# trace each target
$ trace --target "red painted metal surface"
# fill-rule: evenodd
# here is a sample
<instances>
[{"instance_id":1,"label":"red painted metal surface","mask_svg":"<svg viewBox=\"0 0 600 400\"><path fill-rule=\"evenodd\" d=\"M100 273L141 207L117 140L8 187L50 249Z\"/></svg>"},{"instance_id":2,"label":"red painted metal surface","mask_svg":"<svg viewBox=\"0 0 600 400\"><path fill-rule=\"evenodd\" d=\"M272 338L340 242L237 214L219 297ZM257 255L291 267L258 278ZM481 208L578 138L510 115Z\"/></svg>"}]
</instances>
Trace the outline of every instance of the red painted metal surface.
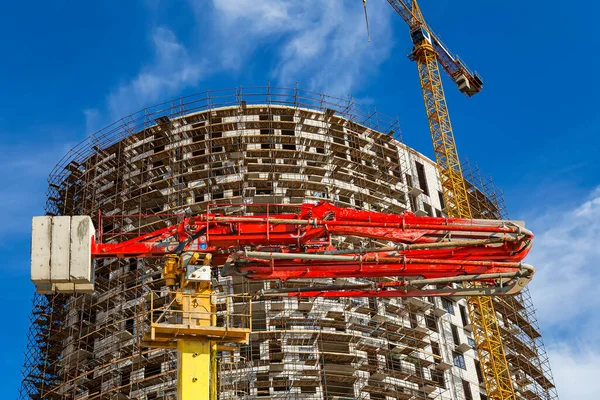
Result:
<instances>
[{"instance_id":1,"label":"red painted metal surface","mask_svg":"<svg viewBox=\"0 0 600 400\"><path fill-rule=\"evenodd\" d=\"M119 257L160 257L167 254L189 252L212 253L214 265L224 265L223 274L240 275L249 279L262 280L268 279L353 278L393 277L399 279L414 277L429 279L454 277L464 275L485 275L480 281L492 283L494 279L485 277L491 274L515 273L522 268L521 262L529 251L533 233L509 221L499 221L425 217L405 213L400 215L341 208L326 202L300 205L296 213L243 216L227 216L211 213L186 218L180 223L118 243L94 243L92 253L94 258ZM337 249L335 244L348 235L368 242L373 240L389 242L390 246L378 249L372 246L362 249ZM363 295L374 295L369 289L354 291ZM333 290L326 295L335 295Z\"/></svg>"}]
</instances>

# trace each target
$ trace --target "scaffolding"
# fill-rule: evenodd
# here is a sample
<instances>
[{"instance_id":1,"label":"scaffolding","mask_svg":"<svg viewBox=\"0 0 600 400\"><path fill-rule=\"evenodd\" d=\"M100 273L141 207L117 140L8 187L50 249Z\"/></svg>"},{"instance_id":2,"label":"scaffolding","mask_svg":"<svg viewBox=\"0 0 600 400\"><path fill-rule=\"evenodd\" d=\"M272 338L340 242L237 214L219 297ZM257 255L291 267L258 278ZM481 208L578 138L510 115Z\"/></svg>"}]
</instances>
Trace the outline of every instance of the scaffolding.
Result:
<instances>
[{"instance_id":1,"label":"scaffolding","mask_svg":"<svg viewBox=\"0 0 600 400\"><path fill-rule=\"evenodd\" d=\"M253 331L250 344L243 346L221 362L220 391L222 399L274 397L281 398L360 398L383 399L388 396L400 399L427 398L447 398L441 395L446 391L443 371L436 367L442 359L429 351L429 331L425 323L425 313L435 307L430 301L416 300L405 302L401 300L345 299L338 301L293 298L279 301L253 303ZM234 277L231 287L248 284ZM252 283L261 287L268 284Z\"/></svg>"},{"instance_id":2,"label":"scaffolding","mask_svg":"<svg viewBox=\"0 0 600 400\"><path fill-rule=\"evenodd\" d=\"M543 342L529 289L525 288L522 292L513 297L494 298L494 308L498 316L500 331L506 356L513 379L515 391L522 399L534 399L553 400L558 398L551 371L548 356ZM501 189L495 185L491 177L482 174L477 163L472 163L467 159L462 163L463 173L467 185L469 200L474 218L509 219Z\"/></svg>"},{"instance_id":3,"label":"scaffolding","mask_svg":"<svg viewBox=\"0 0 600 400\"><path fill-rule=\"evenodd\" d=\"M340 206L397 213L409 210L422 215L444 215L435 163L402 144L398 120L381 115L373 108L358 106L352 98L342 99L292 88L276 88L270 86L209 91L163 103L137 112L97 132L71 150L51 171L45 209L48 215L102 215L102 239L110 243L176 223L184 217L206 212L207 207L218 207L229 215L247 213L253 203L252 212L262 212L258 204L296 205L325 199ZM251 343L241 346L219 346L219 397L223 399L254 398L333 399L350 398L377 399L467 399L465 382L476 388L475 378L464 376L455 353L468 354L468 323L447 310L465 300L422 298L392 299L355 299L273 300L253 302ZM140 347L161 303L154 294L165 292L161 263L151 259L106 259L96 262L96 293L83 295L35 295L20 393L20 399L175 399L176 360L173 350ZM517 335L504 343L517 349L510 361L536 382L527 386L540 400L554 389L540 337L529 339ZM479 175L466 175L472 202L482 217L504 216L500 192L491 191ZM319 280L292 283L256 282L221 277L217 290L226 295L250 293L280 285L322 285L342 282ZM521 325L523 333L538 331L529 297L497 309L506 314L506 329ZM347 235L339 247L382 245ZM234 299L225 309L240 312L243 305ZM468 359L465 371L475 373L475 360ZM462 325L457 337L450 324Z\"/></svg>"}]
</instances>

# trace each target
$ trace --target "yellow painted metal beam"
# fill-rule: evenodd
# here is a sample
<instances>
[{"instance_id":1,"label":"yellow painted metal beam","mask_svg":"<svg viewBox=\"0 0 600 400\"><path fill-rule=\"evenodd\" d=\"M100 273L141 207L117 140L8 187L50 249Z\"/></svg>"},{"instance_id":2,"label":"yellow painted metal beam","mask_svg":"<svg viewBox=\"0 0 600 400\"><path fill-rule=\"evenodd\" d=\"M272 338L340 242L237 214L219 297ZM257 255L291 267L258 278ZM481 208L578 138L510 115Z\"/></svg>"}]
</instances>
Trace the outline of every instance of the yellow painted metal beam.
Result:
<instances>
[{"instance_id":1,"label":"yellow painted metal beam","mask_svg":"<svg viewBox=\"0 0 600 400\"><path fill-rule=\"evenodd\" d=\"M415 49L414 53L418 68L424 102L442 187L442 191L448 216L459 218L472 218L466 188L458 155L446 102L437 60L434 49L428 42L425 41Z\"/></svg>"},{"instance_id":2,"label":"yellow painted metal beam","mask_svg":"<svg viewBox=\"0 0 600 400\"><path fill-rule=\"evenodd\" d=\"M472 218L469 200L451 125L435 51L429 42L425 41L415 46L413 57L417 63L424 101L445 203L447 216L461 218ZM493 304L491 297L466 297L477 351L489 400L511 400L516 399ZM413 6L420 15L416 1L413 1Z\"/></svg>"},{"instance_id":3,"label":"yellow painted metal beam","mask_svg":"<svg viewBox=\"0 0 600 400\"><path fill-rule=\"evenodd\" d=\"M203 400L216 399L214 390L213 365L212 361L216 345L203 335L196 339L188 337L177 340L178 366L178 373L177 390L178 400ZM209 330L214 327L214 306L211 301L212 289L209 282L203 282L191 290L192 295L181 294L180 300L183 313L183 320L187 322L188 329L195 330ZM164 327L166 335L175 336L176 334L168 324Z\"/></svg>"},{"instance_id":4,"label":"yellow painted metal beam","mask_svg":"<svg viewBox=\"0 0 600 400\"><path fill-rule=\"evenodd\" d=\"M495 311L491 297L478 296L467 298L468 307L479 360L484 378L488 399L492 400L512 400L516 398L507 361Z\"/></svg>"},{"instance_id":5,"label":"yellow painted metal beam","mask_svg":"<svg viewBox=\"0 0 600 400\"><path fill-rule=\"evenodd\" d=\"M207 400L211 398L211 343L207 340L194 340L186 339L177 341L178 364L177 387L177 396L178 400Z\"/></svg>"},{"instance_id":6,"label":"yellow painted metal beam","mask_svg":"<svg viewBox=\"0 0 600 400\"><path fill-rule=\"evenodd\" d=\"M173 291L174 296L166 312L161 304L154 308L154 294L150 294L151 316L157 311L162 311L156 320L151 320L150 329L143 335L142 346L158 348L176 348L178 357L177 400L217 400L218 367L217 350L234 351L234 347L218 343L248 342L251 330L251 303L248 304L249 310L247 328L232 327L230 315L226 314L223 326L217 326L216 304L219 297L213 292L210 281L186 281L184 276L180 275L180 287ZM181 260L178 256L166 257L163 273L166 279L174 286ZM203 265L210 265L211 255L207 254L203 260ZM230 298L226 297L226 310L229 310ZM199 258L195 255L189 262L194 262ZM250 301L250 296L245 296L246 300Z\"/></svg>"}]
</instances>

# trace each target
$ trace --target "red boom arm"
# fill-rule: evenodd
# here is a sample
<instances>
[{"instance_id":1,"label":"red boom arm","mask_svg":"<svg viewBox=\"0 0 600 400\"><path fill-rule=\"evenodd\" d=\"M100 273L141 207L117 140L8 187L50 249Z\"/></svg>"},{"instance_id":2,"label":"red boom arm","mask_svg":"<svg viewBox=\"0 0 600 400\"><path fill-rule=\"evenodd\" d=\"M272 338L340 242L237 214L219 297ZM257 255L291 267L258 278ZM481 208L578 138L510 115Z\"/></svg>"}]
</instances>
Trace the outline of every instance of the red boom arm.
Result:
<instances>
[{"instance_id":1,"label":"red boom arm","mask_svg":"<svg viewBox=\"0 0 600 400\"><path fill-rule=\"evenodd\" d=\"M214 265L223 265L222 275L239 275L254 280L278 279L349 278L388 278L386 282L315 288L291 291L285 290L285 294L300 296L326 296L353 295L357 296L458 295L481 294L481 290L486 290L486 294L513 293L520 290L532 277L533 267L520 263L529 251L533 234L528 230L509 221L422 217L407 213L399 215L340 208L326 202L301 205L297 213L244 216L227 216L209 213L185 219L180 223L119 243L93 243L92 256L96 258L117 257L156 257L187 252L211 253ZM454 289L450 283L460 283L477 281L487 283L485 289ZM373 245L349 248L344 239L350 237ZM281 295L281 291L272 291L264 295ZM432 285L442 289L431 289Z\"/></svg>"}]
</instances>

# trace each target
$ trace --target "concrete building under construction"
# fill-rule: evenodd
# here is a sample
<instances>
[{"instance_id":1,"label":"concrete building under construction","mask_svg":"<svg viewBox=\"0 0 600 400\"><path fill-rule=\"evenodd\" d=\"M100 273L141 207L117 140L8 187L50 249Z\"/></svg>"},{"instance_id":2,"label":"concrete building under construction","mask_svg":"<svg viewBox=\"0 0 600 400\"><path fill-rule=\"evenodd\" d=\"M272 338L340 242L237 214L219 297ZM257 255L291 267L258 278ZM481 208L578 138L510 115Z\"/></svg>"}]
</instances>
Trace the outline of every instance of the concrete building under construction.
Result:
<instances>
[{"instance_id":1,"label":"concrete building under construction","mask_svg":"<svg viewBox=\"0 0 600 400\"><path fill-rule=\"evenodd\" d=\"M435 163L402 143L398 122L348 100L298 90L268 87L205 92L144 109L90 136L66 155L50 174L46 211L48 215L106 215L102 235L118 240L175 223L181 217L203 213L209 206L227 213L244 214L247 205L280 204L280 208L325 199L340 206L396 213L409 211L419 215L444 216L445 210ZM220 351L218 391L220 399L487 399L464 298L330 298L288 299L253 301L250 343ZM144 348L138 345L150 319L148 293L165 287L160 260L98 260L94 294L35 296L20 395L21 399L175 399L177 359L173 350ZM518 296L494 299L505 350L518 399L558 399L529 294L526 290ZM463 164L473 218L507 218L500 191L471 164ZM241 278L218 278L223 293L248 293L278 285L322 285L340 282L319 279L309 282L249 282ZM365 245L348 235L345 246Z\"/></svg>"}]
</instances>

